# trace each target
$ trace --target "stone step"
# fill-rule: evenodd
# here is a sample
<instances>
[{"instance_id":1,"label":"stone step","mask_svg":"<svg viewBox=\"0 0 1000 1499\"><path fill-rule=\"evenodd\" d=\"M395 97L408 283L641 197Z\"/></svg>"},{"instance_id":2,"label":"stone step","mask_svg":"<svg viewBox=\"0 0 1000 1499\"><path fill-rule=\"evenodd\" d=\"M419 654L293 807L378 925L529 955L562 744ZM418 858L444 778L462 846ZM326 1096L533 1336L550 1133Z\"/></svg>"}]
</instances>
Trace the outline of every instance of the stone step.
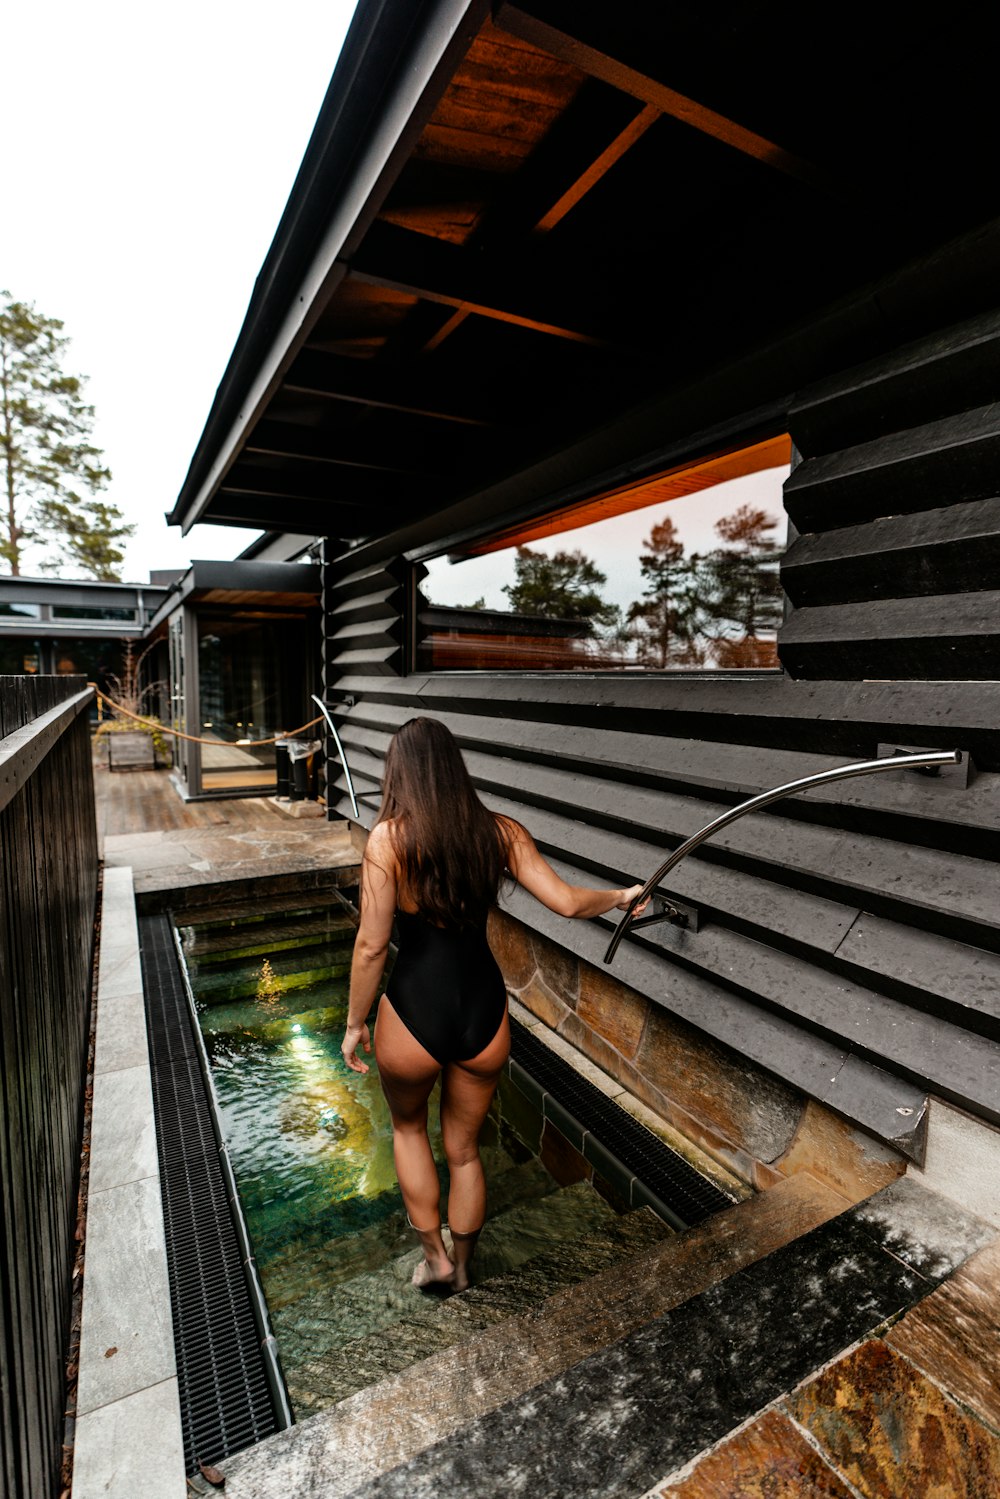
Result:
<instances>
[{"instance_id":1,"label":"stone step","mask_svg":"<svg viewBox=\"0 0 1000 1499\"><path fill-rule=\"evenodd\" d=\"M806 1173L802 1173L583 1281L401 1371L224 1462L228 1499L286 1499L292 1494L337 1499L365 1491L392 1470L403 1471L429 1449L443 1450L468 1423L479 1421L695 1296L843 1211L846 1199ZM414 1484L411 1496L437 1494L436 1487ZM541 1494L529 1480L524 1492ZM465 1494L481 1492L472 1482Z\"/></svg>"},{"instance_id":2,"label":"stone step","mask_svg":"<svg viewBox=\"0 0 1000 1499\"><path fill-rule=\"evenodd\" d=\"M483 1499L524 1491L545 1499L633 1499L666 1479L854 1345L900 1317L971 1254L996 1237L996 1229L904 1177L875 1195L677 1304L646 1315L640 1325L554 1373L520 1396L507 1397L487 1413L475 1413L461 1428L395 1468L346 1491L350 1499L411 1499L421 1493L451 1499L473 1493ZM535 1336L544 1338L549 1328L536 1325Z\"/></svg>"},{"instance_id":3,"label":"stone step","mask_svg":"<svg viewBox=\"0 0 1000 1499\"><path fill-rule=\"evenodd\" d=\"M326 1409L330 1404L494 1326L557 1293L668 1238L672 1231L646 1207L605 1222L596 1232L551 1245L513 1269L485 1280L479 1265L477 1283L466 1292L440 1300L427 1298L419 1316L410 1314L378 1333L347 1343L333 1355L300 1367L288 1376L289 1388L297 1414Z\"/></svg>"},{"instance_id":4,"label":"stone step","mask_svg":"<svg viewBox=\"0 0 1000 1499\"><path fill-rule=\"evenodd\" d=\"M225 903L206 897L201 901L193 899L183 906L174 909L178 928L196 930L200 938L210 933L239 933L246 929L259 929L265 924L281 919L308 918L321 911L351 916L347 905L336 891L318 889L297 889L282 893L276 893L268 897L266 907L256 908L244 898Z\"/></svg>"},{"instance_id":5,"label":"stone step","mask_svg":"<svg viewBox=\"0 0 1000 1499\"><path fill-rule=\"evenodd\" d=\"M272 1323L290 1390L301 1368L326 1363L331 1348L364 1343L391 1326L400 1338L417 1337L420 1329L439 1324L445 1301L413 1288L410 1278L423 1253L417 1244L401 1256L336 1286L312 1283L309 1290L288 1306L271 1306ZM483 1279L511 1271L551 1246L553 1217L558 1215L560 1231L572 1239L582 1239L603 1228L617 1215L587 1183L557 1189L548 1196L518 1204L488 1220L476 1251L476 1276ZM420 1358L434 1343L421 1346Z\"/></svg>"},{"instance_id":6,"label":"stone step","mask_svg":"<svg viewBox=\"0 0 1000 1499\"><path fill-rule=\"evenodd\" d=\"M263 993L279 997L331 978L349 978L354 945L334 940L302 949L277 953L267 958L270 973L263 969L264 958L249 958L233 964L214 964L204 970L196 964L189 965L192 987L199 1005L213 1006L255 997Z\"/></svg>"}]
</instances>

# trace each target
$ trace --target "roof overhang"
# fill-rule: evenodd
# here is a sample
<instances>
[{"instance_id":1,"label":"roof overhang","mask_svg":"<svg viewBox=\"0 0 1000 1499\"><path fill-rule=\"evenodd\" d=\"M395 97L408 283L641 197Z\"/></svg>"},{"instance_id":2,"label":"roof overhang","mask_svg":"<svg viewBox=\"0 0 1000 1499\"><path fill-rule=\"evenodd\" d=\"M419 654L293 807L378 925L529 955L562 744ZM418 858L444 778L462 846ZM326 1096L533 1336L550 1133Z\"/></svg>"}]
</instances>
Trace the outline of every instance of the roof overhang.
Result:
<instances>
[{"instance_id":1,"label":"roof overhang","mask_svg":"<svg viewBox=\"0 0 1000 1499\"><path fill-rule=\"evenodd\" d=\"M996 214L980 146L998 132L986 88L969 79L990 57L982 9L958 3L943 20L894 3L805 16L785 3L737 4L720 13L640 0L527 0L521 5L464 0L361 0L311 141L171 520L186 530L199 521L342 538L347 545L473 529L489 515L513 519L667 473L673 460L724 451L737 413L745 439L775 435L790 392L839 360L848 364L927 330L927 317L973 313L985 295L983 277L952 277L947 298L930 308L907 296L902 267L926 264Z\"/></svg>"},{"instance_id":2,"label":"roof overhang","mask_svg":"<svg viewBox=\"0 0 1000 1499\"><path fill-rule=\"evenodd\" d=\"M320 590L320 568L316 564L242 561L197 560L163 600L149 625L149 632L155 635L178 608L187 605L217 606L230 612L251 611L258 613L312 608L318 606Z\"/></svg>"}]
</instances>

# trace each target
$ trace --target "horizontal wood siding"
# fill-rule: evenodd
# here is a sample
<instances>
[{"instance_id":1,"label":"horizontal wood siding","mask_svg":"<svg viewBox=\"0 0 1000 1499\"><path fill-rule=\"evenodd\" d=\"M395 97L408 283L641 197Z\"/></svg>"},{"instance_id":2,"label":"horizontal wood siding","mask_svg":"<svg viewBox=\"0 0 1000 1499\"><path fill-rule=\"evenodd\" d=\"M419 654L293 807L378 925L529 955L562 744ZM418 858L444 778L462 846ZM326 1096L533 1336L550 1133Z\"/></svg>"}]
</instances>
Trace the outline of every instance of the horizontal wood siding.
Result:
<instances>
[{"instance_id":1,"label":"horizontal wood siding","mask_svg":"<svg viewBox=\"0 0 1000 1499\"><path fill-rule=\"evenodd\" d=\"M820 384L799 396L789 413L789 430L803 458L785 485L786 508L798 533L782 563L782 582L793 608L779 635L779 657L785 669L796 678L997 681L1000 672L1000 314L994 312Z\"/></svg>"},{"instance_id":2,"label":"horizontal wood siding","mask_svg":"<svg viewBox=\"0 0 1000 1499\"><path fill-rule=\"evenodd\" d=\"M0 1154L0 1340L4 1373L0 1417L0 1491L27 1499L57 1493L60 1468L83 1105L85 1091L98 859L88 713L71 711L51 732L33 730L36 721L87 688L84 678L1 677L0 682L0 763L5 792L0 813ZM17 734L16 759L9 736Z\"/></svg>"},{"instance_id":3,"label":"horizontal wood siding","mask_svg":"<svg viewBox=\"0 0 1000 1499\"><path fill-rule=\"evenodd\" d=\"M437 717L453 730L487 804L522 820L566 877L588 885L642 880L686 837L727 807L769 786L879 752L879 746L974 748L978 764L929 777L906 771L834 785L736 823L685 861L669 879L669 892L699 912L700 931L657 925L627 939L611 971L623 981L729 1046L738 1034L741 1054L917 1156L921 1145L896 1112L899 1090L924 1089L1000 1123L1000 683L796 682L775 673L728 679L478 673L403 674L384 670L389 651L406 635L402 586L382 615L385 627L331 681L332 691L354 696L341 727L366 827L376 816L386 747L395 729L416 713ZM522 894L509 907L522 921L598 964L613 923L560 921ZM344 564L331 582L327 618L336 621L360 598L384 597L400 570L361 579ZM330 803L336 816L350 815L342 776L331 766Z\"/></svg>"}]
</instances>

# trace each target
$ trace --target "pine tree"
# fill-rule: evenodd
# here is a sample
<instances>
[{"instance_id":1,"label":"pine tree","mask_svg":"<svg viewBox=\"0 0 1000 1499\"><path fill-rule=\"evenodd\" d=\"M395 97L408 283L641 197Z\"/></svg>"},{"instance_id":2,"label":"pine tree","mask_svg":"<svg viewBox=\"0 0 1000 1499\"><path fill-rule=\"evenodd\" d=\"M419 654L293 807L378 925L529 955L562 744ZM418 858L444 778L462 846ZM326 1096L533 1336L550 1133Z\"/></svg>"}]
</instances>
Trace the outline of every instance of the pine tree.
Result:
<instances>
[{"instance_id":1,"label":"pine tree","mask_svg":"<svg viewBox=\"0 0 1000 1499\"><path fill-rule=\"evenodd\" d=\"M119 544L135 532L117 507L97 498L111 479L101 451L91 441L94 411L83 399L84 379L65 373L61 363L70 339L62 335L63 322L39 314L32 304L16 302L5 291L0 308L0 460L3 468L4 516L0 532L0 554L16 577L20 574L24 545L34 543L47 548L42 570L51 571L68 566L100 580L118 581L124 556Z\"/></svg>"},{"instance_id":2,"label":"pine tree","mask_svg":"<svg viewBox=\"0 0 1000 1499\"><path fill-rule=\"evenodd\" d=\"M778 664L773 637L783 618L783 596L779 578L780 547L772 534L779 523L765 511L745 505L717 522L715 530L725 545L711 553L705 562L712 580L712 612L716 625L715 654L719 667L772 666Z\"/></svg>"},{"instance_id":3,"label":"pine tree","mask_svg":"<svg viewBox=\"0 0 1000 1499\"><path fill-rule=\"evenodd\" d=\"M617 618L617 608L603 599L599 591L607 582L607 576L581 551L556 551L552 556L518 545L515 558L515 582L502 587L514 612L555 619L585 621L592 625L613 627Z\"/></svg>"},{"instance_id":4,"label":"pine tree","mask_svg":"<svg viewBox=\"0 0 1000 1499\"><path fill-rule=\"evenodd\" d=\"M703 652L699 637L704 615L704 603L700 582L700 560L697 555L687 558L673 520L667 515L643 542L640 565L645 587L642 597L630 605L626 619L637 628L635 637L641 663L653 667L702 664Z\"/></svg>"}]
</instances>

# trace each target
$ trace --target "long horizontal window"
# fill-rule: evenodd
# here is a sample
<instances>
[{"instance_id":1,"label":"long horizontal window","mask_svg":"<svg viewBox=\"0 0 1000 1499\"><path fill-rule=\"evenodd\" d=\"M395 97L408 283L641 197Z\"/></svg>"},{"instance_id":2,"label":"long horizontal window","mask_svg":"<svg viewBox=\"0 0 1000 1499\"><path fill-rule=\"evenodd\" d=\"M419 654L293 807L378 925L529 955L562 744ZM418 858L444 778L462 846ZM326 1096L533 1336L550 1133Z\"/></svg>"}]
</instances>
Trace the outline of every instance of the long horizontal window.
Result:
<instances>
[{"instance_id":1,"label":"long horizontal window","mask_svg":"<svg viewBox=\"0 0 1000 1499\"><path fill-rule=\"evenodd\" d=\"M92 621L99 622L105 621L136 622L136 612L135 608L117 607L93 607L74 604L64 605L57 605L52 606L52 618L60 620Z\"/></svg>"},{"instance_id":2,"label":"long horizontal window","mask_svg":"<svg viewBox=\"0 0 1000 1499\"><path fill-rule=\"evenodd\" d=\"M417 669L560 670L737 670L776 668L776 635L784 610L778 570L788 534L781 489L790 471L790 439L781 435L589 500L517 527L510 527L419 565Z\"/></svg>"}]
</instances>

